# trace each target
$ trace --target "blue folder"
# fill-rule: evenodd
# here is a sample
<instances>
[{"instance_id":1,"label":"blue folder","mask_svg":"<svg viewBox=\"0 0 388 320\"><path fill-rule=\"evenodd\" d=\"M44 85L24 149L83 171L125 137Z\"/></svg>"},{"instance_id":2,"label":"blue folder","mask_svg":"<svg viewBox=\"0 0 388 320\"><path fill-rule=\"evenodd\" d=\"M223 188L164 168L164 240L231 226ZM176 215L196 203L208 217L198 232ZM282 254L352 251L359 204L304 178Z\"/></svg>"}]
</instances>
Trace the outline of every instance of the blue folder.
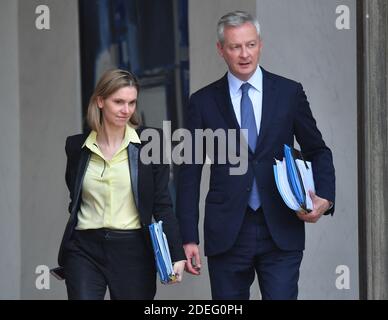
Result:
<instances>
[{"instance_id":1,"label":"blue folder","mask_svg":"<svg viewBox=\"0 0 388 320\"><path fill-rule=\"evenodd\" d=\"M273 166L276 185L281 196L288 207L295 211L303 210L309 213L313 208L312 201L308 191L315 191L311 162L305 161L301 152L292 148L287 145L284 145L284 156L283 161L277 160L275 159L276 164Z\"/></svg>"},{"instance_id":2,"label":"blue folder","mask_svg":"<svg viewBox=\"0 0 388 320\"><path fill-rule=\"evenodd\" d=\"M175 281L176 280L176 276L173 269L167 238L163 232L162 221L161 221L150 224L149 226L150 236L152 241L152 245L154 250L154 254L156 263L157 271L159 275L160 281L164 284Z\"/></svg>"},{"instance_id":3,"label":"blue folder","mask_svg":"<svg viewBox=\"0 0 388 320\"><path fill-rule=\"evenodd\" d=\"M284 151L288 177L291 188L299 204L302 208L306 210L306 195L300 173L297 167L295 162L295 158L293 154L293 150L288 146L284 144Z\"/></svg>"}]
</instances>

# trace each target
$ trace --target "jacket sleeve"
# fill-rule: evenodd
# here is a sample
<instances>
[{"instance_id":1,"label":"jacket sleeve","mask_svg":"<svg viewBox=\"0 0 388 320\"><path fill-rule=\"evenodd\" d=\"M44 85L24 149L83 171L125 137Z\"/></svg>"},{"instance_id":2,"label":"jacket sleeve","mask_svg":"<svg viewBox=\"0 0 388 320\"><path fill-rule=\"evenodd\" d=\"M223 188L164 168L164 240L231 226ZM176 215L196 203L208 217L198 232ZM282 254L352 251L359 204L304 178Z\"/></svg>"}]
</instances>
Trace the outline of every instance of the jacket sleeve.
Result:
<instances>
[{"instance_id":1,"label":"jacket sleeve","mask_svg":"<svg viewBox=\"0 0 388 320\"><path fill-rule=\"evenodd\" d=\"M317 127L316 122L313 116L303 88L301 84L298 84L296 95L296 114L294 122L294 130L296 138L306 159L312 162L313 171L316 194L320 197L326 199L334 204L335 202L335 172L333 162L332 152L326 145L322 137L321 133ZM334 214L334 206L324 214Z\"/></svg>"},{"instance_id":2,"label":"jacket sleeve","mask_svg":"<svg viewBox=\"0 0 388 320\"><path fill-rule=\"evenodd\" d=\"M69 213L71 213L71 209L73 205L74 197L74 189L76 177L76 173L78 166L80 158L80 144L82 144L84 139L84 135L77 135L75 136L71 136L67 137L65 146L65 150L67 159L66 166L65 179L66 185L68 189L70 197L70 200L68 208Z\"/></svg>"},{"instance_id":3,"label":"jacket sleeve","mask_svg":"<svg viewBox=\"0 0 388 320\"><path fill-rule=\"evenodd\" d=\"M169 184L170 168L168 164L164 164L162 158L159 164L152 164L153 177L154 183L154 199L153 214L156 221L163 220L163 229L168 240L172 261L187 260L184 252L180 233L177 219L173 211L171 199L169 191Z\"/></svg>"},{"instance_id":4,"label":"jacket sleeve","mask_svg":"<svg viewBox=\"0 0 388 320\"><path fill-rule=\"evenodd\" d=\"M198 222L199 220L199 209L200 189L202 170L206 153L204 149L205 145L202 140L202 149L196 148L196 143L200 143L200 141L194 140L188 148L191 148L191 163L184 163L180 165L178 175L177 198L177 217L179 221L183 242L184 244L189 243L194 243L199 244ZM190 98L185 128L189 130L191 137L195 137L195 129L203 129L203 124L202 117L199 108L201 102L197 95L193 94ZM195 159L199 159L200 156L203 160L200 164L196 164ZM202 152L202 155L197 155L196 152Z\"/></svg>"},{"instance_id":5,"label":"jacket sleeve","mask_svg":"<svg viewBox=\"0 0 388 320\"><path fill-rule=\"evenodd\" d=\"M67 137L65 147L65 151L67 159L66 162L66 166L65 179L66 185L69 191L70 197L70 201L68 207L68 212L71 213L71 210L73 201L73 197L71 185L72 178L71 175L71 160L70 145L70 141L69 137Z\"/></svg>"}]
</instances>

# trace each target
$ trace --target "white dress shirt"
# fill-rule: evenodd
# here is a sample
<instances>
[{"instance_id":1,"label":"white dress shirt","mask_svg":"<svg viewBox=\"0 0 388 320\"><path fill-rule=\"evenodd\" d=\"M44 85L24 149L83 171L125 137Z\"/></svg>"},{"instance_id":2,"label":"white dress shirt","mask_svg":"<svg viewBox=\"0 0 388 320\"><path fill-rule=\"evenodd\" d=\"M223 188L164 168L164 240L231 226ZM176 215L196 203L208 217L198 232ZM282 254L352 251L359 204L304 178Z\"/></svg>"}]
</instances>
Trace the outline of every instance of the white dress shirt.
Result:
<instances>
[{"instance_id":1,"label":"white dress shirt","mask_svg":"<svg viewBox=\"0 0 388 320\"><path fill-rule=\"evenodd\" d=\"M261 68L258 66L255 72L247 82L252 86L249 89L248 94L252 102L255 118L257 130L257 133L259 136L262 113L263 82L263 76ZM227 76L228 79L229 91L234 111L238 122L241 128L241 116L240 107L242 94L241 87L245 82L235 77L229 70Z\"/></svg>"}]
</instances>

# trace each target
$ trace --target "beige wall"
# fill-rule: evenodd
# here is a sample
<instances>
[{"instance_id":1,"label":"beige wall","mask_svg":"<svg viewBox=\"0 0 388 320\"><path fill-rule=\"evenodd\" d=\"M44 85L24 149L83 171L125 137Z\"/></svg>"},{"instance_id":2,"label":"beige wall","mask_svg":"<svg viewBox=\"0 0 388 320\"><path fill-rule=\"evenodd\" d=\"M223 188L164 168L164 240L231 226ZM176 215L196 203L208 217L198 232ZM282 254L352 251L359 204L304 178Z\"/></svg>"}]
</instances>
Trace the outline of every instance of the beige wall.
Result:
<instances>
[{"instance_id":1,"label":"beige wall","mask_svg":"<svg viewBox=\"0 0 388 320\"><path fill-rule=\"evenodd\" d=\"M64 146L66 136L79 132L81 127L79 43L78 36L78 0L50 0L43 2L50 7L50 30L36 30L35 25L35 7L43 3L38 0L20 0L19 5L19 32L20 54L19 62L20 74L20 111L21 133L20 141L21 161L21 248L22 261L21 296L24 299L47 299L66 298L64 284L51 277L50 290L37 290L35 286L35 267L41 265L56 266L56 258L60 240L63 232L67 217L68 192L65 186L64 177L66 160Z\"/></svg>"}]
</instances>

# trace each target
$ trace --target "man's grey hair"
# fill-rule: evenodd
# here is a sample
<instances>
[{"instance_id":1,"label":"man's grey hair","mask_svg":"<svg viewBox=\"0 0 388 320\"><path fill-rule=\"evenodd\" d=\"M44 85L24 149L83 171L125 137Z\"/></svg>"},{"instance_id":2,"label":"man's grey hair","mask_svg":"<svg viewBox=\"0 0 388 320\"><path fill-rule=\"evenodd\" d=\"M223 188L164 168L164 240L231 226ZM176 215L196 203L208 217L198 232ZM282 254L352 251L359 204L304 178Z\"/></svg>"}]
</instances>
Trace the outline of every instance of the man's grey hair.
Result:
<instances>
[{"instance_id":1,"label":"man's grey hair","mask_svg":"<svg viewBox=\"0 0 388 320\"><path fill-rule=\"evenodd\" d=\"M243 11L236 11L228 13L226 15L222 16L218 22L217 27L217 32L218 40L222 45L224 42L224 29L229 26L236 27L240 26L246 23L252 23L256 28L258 36L260 37L260 26L258 20L254 17L248 13Z\"/></svg>"}]
</instances>

